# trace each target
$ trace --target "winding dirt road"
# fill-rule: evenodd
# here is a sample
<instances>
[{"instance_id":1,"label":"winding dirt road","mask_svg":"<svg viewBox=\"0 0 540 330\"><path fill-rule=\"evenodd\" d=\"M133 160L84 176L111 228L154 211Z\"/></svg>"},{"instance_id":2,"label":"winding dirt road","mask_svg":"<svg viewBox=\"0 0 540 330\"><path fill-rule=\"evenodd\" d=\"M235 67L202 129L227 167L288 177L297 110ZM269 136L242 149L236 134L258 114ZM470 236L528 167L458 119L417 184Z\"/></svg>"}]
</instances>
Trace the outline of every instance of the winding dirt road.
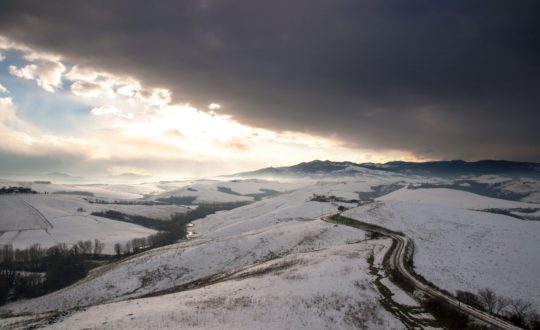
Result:
<instances>
[{"instance_id":1,"label":"winding dirt road","mask_svg":"<svg viewBox=\"0 0 540 330\"><path fill-rule=\"evenodd\" d=\"M463 303L451 296L431 286L426 285L417 278L406 265L406 260L407 248L410 243L410 239L399 233L394 232L381 227L369 224L353 219L348 219L356 222L351 227L378 233L382 235L390 237L394 242L395 248L389 250L387 253L390 253L389 259L391 267L396 269L415 286L416 289L432 297L440 298L461 312L479 321L498 329L509 330L519 330L520 328L498 318L492 315L477 309L469 305ZM328 218L322 220L334 223L336 222ZM344 225L349 224L340 223Z\"/></svg>"}]
</instances>

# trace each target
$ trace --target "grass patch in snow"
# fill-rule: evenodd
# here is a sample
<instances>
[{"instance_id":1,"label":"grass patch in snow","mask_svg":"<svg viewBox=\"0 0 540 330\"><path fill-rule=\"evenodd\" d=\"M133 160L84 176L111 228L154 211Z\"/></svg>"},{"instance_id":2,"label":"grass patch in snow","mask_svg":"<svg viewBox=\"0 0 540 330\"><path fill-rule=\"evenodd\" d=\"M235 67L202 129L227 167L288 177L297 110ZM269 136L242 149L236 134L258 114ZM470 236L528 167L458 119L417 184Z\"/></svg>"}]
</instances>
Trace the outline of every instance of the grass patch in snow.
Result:
<instances>
[{"instance_id":1,"label":"grass patch in snow","mask_svg":"<svg viewBox=\"0 0 540 330\"><path fill-rule=\"evenodd\" d=\"M409 329L422 329L425 327L436 327L437 323L433 319L422 317L425 315L425 311L420 307L403 305L393 299L394 293L381 281L384 277L381 273L379 268L375 264L374 254L370 253L367 258L367 261L369 265L370 274L375 278L373 282L380 295L380 302L384 308L395 316Z\"/></svg>"}]
</instances>

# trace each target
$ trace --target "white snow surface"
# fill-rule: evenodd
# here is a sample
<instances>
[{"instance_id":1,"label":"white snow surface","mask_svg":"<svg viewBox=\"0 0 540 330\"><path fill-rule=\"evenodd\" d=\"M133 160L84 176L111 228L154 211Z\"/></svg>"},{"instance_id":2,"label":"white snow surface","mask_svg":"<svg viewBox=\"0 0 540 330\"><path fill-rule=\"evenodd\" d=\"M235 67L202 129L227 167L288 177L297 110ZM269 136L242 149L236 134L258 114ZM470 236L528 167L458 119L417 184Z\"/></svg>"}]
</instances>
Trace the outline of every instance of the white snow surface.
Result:
<instances>
[{"instance_id":1,"label":"white snow surface","mask_svg":"<svg viewBox=\"0 0 540 330\"><path fill-rule=\"evenodd\" d=\"M532 203L540 203L540 181L532 178L513 178L491 175L485 175L469 178L472 180L490 185L504 194L507 193L515 193L525 195L521 199L522 201Z\"/></svg>"},{"instance_id":2,"label":"white snow surface","mask_svg":"<svg viewBox=\"0 0 540 330\"><path fill-rule=\"evenodd\" d=\"M221 192L217 190L218 185L203 183L197 183L191 185L176 189L166 191L162 193L154 195L152 199L156 199L172 197L196 197L195 203L213 203L246 202L253 201L253 197L249 196L240 196L228 193Z\"/></svg>"},{"instance_id":3,"label":"white snow surface","mask_svg":"<svg viewBox=\"0 0 540 330\"><path fill-rule=\"evenodd\" d=\"M304 251L331 245L341 241L341 245L347 240L363 240L363 232L342 227L336 227L321 221L300 221L290 218L283 218L275 223L254 229L250 224L241 232L239 225L229 236L212 239L202 237L162 248L149 251L123 261L113 266L106 266L107 271L100 271L73 286L39 298L14 304L19 312L26 311L42 311L52 309L64 309L107 301L136 297L180 285L221 272L225 272L252 264L273 256L287 253ZM211 217L201 221L213 221Z\"/></svg>"},{"instance_id":4,"label":"white snow surface","mask_svg":"<svg viewBox=\"0 0 540 330\"><path fill-rule=\"evenodd\" d=\"M363 231L345 226L334 225L317 219L323 213L335 212L335 205L309 201L313 193L323 194L338 188L347 190L347 184L320 183L296 191L260 201L231 211L218 213L194 222L195 238L165 247L152 250L94 270L83 280L71 286L45 296L9 304L1 308L0 312L25 313L36 313L54 310L68 310L74 307L93 306L69 316L52 326L59 329L80 328L176 328L180 319L185 327L199 329L214 328L219 325L231 328L365 328L376 329L385 328L402 329L403 325L382 307L366 261L368 254L375 253L376 264L381 262L390 240L366 240ZM223 281L196 289L149 298L140 298L150 294L163 293L177 286L204 280L216 275L224 276ZM359 185L350 185L350 190L357 190Z\"/></svg>"},{"instance_id":5,"label":"white snow surface","mask_svg":"<svg viewBox=\"0 0 540 330\"><path fill-rule=\"evenodd\" d=\"M93 197L112 199L137 199L143 197L141 194L124 191L120 191L115 189L108 189L108 185L93 185L89 184L85 185L68 185L56 184L30 183L30 187L34 190L42 193L47 192L47 193L70 192L79 191L93 194Z\"/></svg>"},{"instance_id":6,"label":"white snow surface","mask_svg":"<svg viewBox=\"0 0 540 330\"><path fill-rule=\"evenodd\" d=\"M193 222L194 239L151 250L93 270L85 279L61 290L35 299L17 301L1 307L0 313L36 313L69 309L68 315L47 326L53 329L96 328L102 329L177 328L179 324L190 329L228 328L311 329L337 328L402 329L403 325L382 307L366 261L368 255L374 251L376 264L380 265L390 240L366 240L364 231L320 221L320 215L337 212L337 204L309 201L314 194L354 199L359 191L369 191L371 186L390 183L390 178L367 177L343 179L337 182L271 183L262 180L173 182L155 185L151 199L170 196L197 196L197 200L222 202L248 200L253 197L220 192L216 187L226 187L241 195L260 193L262 189L277 190L283 194L228 211L223 211ZM447 189L402 189L381 198L377 202L348 210L345 215L403 232L414 240L415 246L414 264L417 272L444 289L474 291L487 286L504 296L525 299L540 307L539 287L535 278L540 272L540 262L534 257L540 249L540 222L524 221L502 215L474 211L470 209L530 207L535 204L505 201ZM93 207L108 207L111 205L89 205L80 197L55 195L45 202L39 194L31 203L52 222L60 219L87 218ZM385 280L398 302L415 306L413 299ZM17 322L36 315L0 320L1 329ZM192 289L174 292L190 284L195 285ZM72 213L82 204L85 212ZM156 214L167 214L173 210L158 210ZM84 307L76 312L73 307Z\"/></svg>"},{"instance_id":7,"label":"white snow surface","mask_svg":"<svg viewBox=\"0 0 540 330\"><path fill-rule=\"evenodd\" d=\"M18 195L0 196L0 233L0 244L11 244L14 248L23 249L37 243L46 248L60 243L73 244L80 240L91 240L98 239L105 243L104 253L112 254L114 243L124 243L134 238L147 237L156 231L137 225L90 215L94 211L115 210L125 213L142 215L154 218L168 220L172 214L185 212L187 209L181 206L162 206L99 204L90 204L79 196L44 194L20 194ZM82 212L77 210L82 207Z\"/></svg>"},{"instance_id":8,"label":"white snow surface","mask_svg":"<svg viewBox=\"0 0 540 330\"><path fill-rule=\"evenodd\" d=\"M110 329L175 329L179 327L193 329L213 329L217 328L244 329L404 329L403 325L380 306L378 294L371 283L366 257L371 247L365 244L338 245L307 253L292 254L247 268L232 276L229 280L205 287L157 297L125 301L91 307L83 311L74 313L46 328L53 329L91 328Z\"/></svg>"},{"instance_id":9,"label":"white snow surface","mask_svg":"<svg viewBox=\"0 0 540 330\"><path fill-rule=\"evenodd\" d=\"M526 194L526 196L520 200L532 203L540 203L540 181L534 179L528 178L522 178L503 183L498 188L503 192L509 192L513 193Z\"/></svg>"},{"instance_id":10,"label":"white snow surface","mask_svg":"<svg viewBox=\"0 0 540 330\"><path fill-rule=\"evenodd\" d=\"M266 180L254 179L249 179L247 180L239 180L223 181L219 181L213 184L214 186L219 187L225 187L229 188L235 192L243 195L252 194L257 194L262 193L261 189L265 189L272 190L280 192L285 192L295 190L299 188L303 187L307 185L307 183L302 181L290 182L270 181Z\"/></svg>"},{"instance_id":11,"label":"white snow surface","mask_svg":"<svg viewBox=\"0 0 540 330\"><path fill-rule=\"evenodd\" d=\"M30 205L19 195L0 195L0 232L4 232L35 229L46 229L50 227L45 218L35 209Z\"/></svg>"},{"instance_id":12,"label":"white snow surface","mask_svg":"<svg viewBox=\"0 0 540 330\"><path fill-rule=\"evenodd\" d=\"M536 277L540 272L540 258L536 257L540 249L540 221L524 221L503 215L467 210L461 208L406 201L397 201L393 199L366 205L346 211L344 215L364 222L371 223L404 233L414 241L415 246L414 263L416 272L439 287L449 291L464 290L476 293L480 289L488 287L494 290L497 294L512 298L519 298L532 302L537 311L540 306L540 283ZM474 206L486 205L475 200Z\"/></svg>"},{"instance_id":13,"label":"white snow surface","mask_svg":"<svg viewBox=\"0 0 540 330\"><path fill-rule=\"evenodd\" d=\"M417 204L424 204L458 208L480 210L484 209L497 208L502 209L540 207L540 204L536 204L512 201L499 199L483 196L468 192L453 189L439 188L423 188L413 189L403 188L376 199L382 201L404 201Z\"/></svg>"}]
</instances>

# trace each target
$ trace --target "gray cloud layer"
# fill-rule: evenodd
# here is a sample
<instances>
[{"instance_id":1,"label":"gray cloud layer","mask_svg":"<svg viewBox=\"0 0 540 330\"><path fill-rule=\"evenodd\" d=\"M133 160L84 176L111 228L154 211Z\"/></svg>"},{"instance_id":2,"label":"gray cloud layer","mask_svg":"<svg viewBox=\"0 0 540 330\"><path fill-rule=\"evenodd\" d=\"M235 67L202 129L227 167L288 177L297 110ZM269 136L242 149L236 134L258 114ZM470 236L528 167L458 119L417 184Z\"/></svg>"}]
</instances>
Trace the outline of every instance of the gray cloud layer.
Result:
<instances>
[{"instance_id":1,"label":"gray cloud layer","mask_svg":"<svg viewBox=\"0 0 540 330\"><path fill-rule=\"evenodd\" d=\"M353 146L373 148L410 150L420 156L447 158L501 158L540 161L540 110L540 26L538 1L361 1L355 0L253 1L249 0L211 1L25 1L3 1L0 5L0 33L40 49L59 52L75 62L133 75L148 84L171 88L176 99L203 105L216 101L225 104L224 112L229 112L242 122L278 130L293 130L340 137Z\"/></svg>"}]
</instances>

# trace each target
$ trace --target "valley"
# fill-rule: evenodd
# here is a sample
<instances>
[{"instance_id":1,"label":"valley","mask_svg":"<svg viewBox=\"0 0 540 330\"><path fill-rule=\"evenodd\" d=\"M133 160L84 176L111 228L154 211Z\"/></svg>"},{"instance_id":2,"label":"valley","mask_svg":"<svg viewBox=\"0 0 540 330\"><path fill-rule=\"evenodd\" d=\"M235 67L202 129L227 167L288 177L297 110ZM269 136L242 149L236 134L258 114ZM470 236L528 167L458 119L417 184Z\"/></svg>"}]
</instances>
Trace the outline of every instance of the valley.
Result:
<instances>
[{"instance_id":1,"label":"valley","mask_svg":"<svg viewBox=\"0 0 540 330\"><path fill-rule=\"evenodd\" d=\"M530 311L538 310L540 289L535 277L540 271L540 265L533 256L539 249L540 222L485 211L494 208L506 210L538 209L540 205L524 201L504 200L449 188L417 188L426 183L436 184L441 179L374 171L345 177L335 175L297 180L238 179L158 185L159 189L138 199L111 199L109 192L94 197L50 194L20 195L33 205L55 226L46 230L56 238L54 228L63 228L66 237L75 239L103 235L98 231L70 229L82 219L132 226L121 230L123 238L127 230L153 231L138 224L102 218L93 214L107 210L127 215L143 215L156 221L167 221L174 214L187 214L211 201L218 203L244 202L232 209L219 211L194 220L189 228L192 236L172 244L141 251L90 270L86 277L66 287L39 297L9 302L0 308L2 328L17 329L37 326L54 329L91 328L113 329L131 324L144 327L175 328L180 324L193 329L209 328L225 323L234 328L266 327L280 329L288 327L341 328L431 328L446 327L446 323L425 304L428 289L405 287L393 277L391 269L404 261L387 257L394 249L391 237L372 235L372 229L325 221L331 216L339 213L346 218L400 233L410 241L414 249L402 249L401 255L411 260L410 266L424 281L446 293L453 302L458 291L475 293L487 287L498 296L531 303ZM181 198L196 197L185 205L164 203L163 198ZM466 326L499 321L486 322L471 314ZM251 195L268 191L280 192L255 200ZM510 315L511 310L508 304L500 315Z\"/></svg>"}]
</instances>

